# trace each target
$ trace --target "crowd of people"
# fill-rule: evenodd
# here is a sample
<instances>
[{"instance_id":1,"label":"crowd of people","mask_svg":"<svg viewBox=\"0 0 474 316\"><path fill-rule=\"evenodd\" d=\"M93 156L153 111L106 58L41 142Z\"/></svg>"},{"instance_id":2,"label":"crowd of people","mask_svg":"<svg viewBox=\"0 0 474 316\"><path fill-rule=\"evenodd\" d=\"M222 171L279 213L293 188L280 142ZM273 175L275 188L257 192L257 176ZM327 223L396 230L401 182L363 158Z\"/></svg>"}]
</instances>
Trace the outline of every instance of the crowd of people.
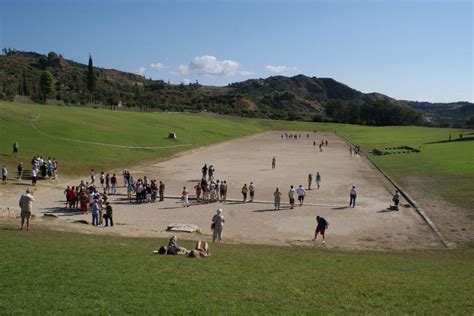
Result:
<instances>
[{"instance_id":1,"label":"crowd of people","mask_svg":"<svg viewBox=\"0 0 474 316\"><path fill-rule=\"evenodd\" d=\"M79 210L84 214L88 214L90 210L92 217L92 226L98 226L102 225L107 226L113 226L113 208L109 201L108 194L105 189L101 194L93 184L81 180L80 184L77 186L68 186L64 191L66 202L66 208L73 210ZM105 219L105 225L103 224Z\"/></svg>"},{"instance_id":2,"label":"crowd of people","mask_svg":"<svg viewBox=\"0 0 474 316\"><path fill-rule=\"evenodd\" d=\"M64 191L66 199L66 208L73 210L79 210L85 214L91 213L93 226L113 226L113 209L108 196L118 194L119 180L115 173L107 173L103 171L96 175L96 169L90 169L90 179L87 183L82 180L78 186L68 186ZM131 174L126 168L122 173L123 179L123 186L126 190L128 203L153 203L157 200L164 201L165 184L155 179L151 180L146 176L136 179ZM214 202L227 202L228 185L226 180L215 180L216 171L214 165L205 165L201 168L202 178L194 187L197 202L209 203ZM38 177L55 179L57 175L58 161L54 158L43 159L42 155L36 155L31 162L32 169L31 174L32 184L35 185ZM170 240L168 245L160 248L156 253L172 255L181 254L193 256L209 256L209 245L199 240L194 250L188 250L177 246L177 239L174 235ZM31 189L27 189L26 194L22 195L19 203L21 210L21 229L25 224L28 231L32 205L34 199ZM212 241L222 242L225 219L223 215L223 210L219 208L211 219ZM290 209L294 209L297 201L300 207L304 205L307 190L301 183L297 188L291 184L287 194ZM255 202L257 187L253 181L246 183L241 187L242 203ZM329 225L328 221L317 215L315 232L313 240L316 240L318 234L322 236L323 243L325 241L325 231ZM314 174L309 172L307 189L310 190L314 182L319 190L322 181L319 171ZM275 210L281 210L282 198L283 194L277 186L273 194ZM357 195L356 187L352 186L349 193L349 207L355 207ZM185 185L181 194L184 207L189 207L190 192ZM301 139L304 135L293 133L283 133L281 139ZM23 178L23 163L20 162L17 169L19 181ZM7 182L8 171L5 164L2 169L3 184ZM398 209L400 197L397 190L392 200ZM360 151L359 146L350 147L350 155L357 155ZM328 140L322 140L319 144L319 149L329 144ZM17 156L19 145L15 142L12 153ZM276 157L272 156L272 170L276 169ZM316 147L316 140L312 143ZM305 138L310 138L308 133Z\"/></svg>"},{"instance_id":3,"label":"crowd of people","mask_svg":"<svg viewBox=\"0 0 474 316\"><path fill-rule=\"evenodd\" d=\"M38 179L56 179L58 170L58 161L54 158L49 157L45 160L42 155L37 155L32 158L31 163L31 170L30 174L32 186L36 186ZM25 170L23 162L20 161L16 167L18 181L23 181L24 174ZM9 172L7 164L3 164L1 172L2 176L2 184L7 184ZM18 148L14 153L15 157L18 152Z\"/></svg>"},{"instance_id":4,"label":"crowd of people","mask_svg":"<svg viewBox=\"0 0 474 316\"><path fill-rule=\"evenodd\" d=\"M197 202L207 203L214 202L218 201L222 203L225 203L227 199L227 194L228 186L226 180L215 180L214 176L215 174L215 169L213 165L209 165L205 164L201 169L202 174L201 181L196 183L194 187ZM182 194L183 203L185 207L189 206L189 192L184 186Z\"/></svg>"}]
</instances>

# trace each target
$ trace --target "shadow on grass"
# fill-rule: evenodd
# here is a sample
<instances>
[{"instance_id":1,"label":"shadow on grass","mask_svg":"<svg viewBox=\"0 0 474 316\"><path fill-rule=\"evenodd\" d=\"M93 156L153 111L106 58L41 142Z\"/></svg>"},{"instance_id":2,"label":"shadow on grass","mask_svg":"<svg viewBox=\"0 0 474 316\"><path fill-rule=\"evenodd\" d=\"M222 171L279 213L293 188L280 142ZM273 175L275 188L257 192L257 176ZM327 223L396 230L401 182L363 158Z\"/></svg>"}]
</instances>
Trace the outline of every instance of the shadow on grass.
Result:
<instances>
[{"instance_id":1,"label":"shadow on grass","mask_svg":"<svg viewBox=\"0 0 474 316\"><path fill-rule=\"evenodd\" d=\"M449 140L445 140L432 142L424 143L425 145L432 144L452 143L455 142L473 141L474 141L474 137L463 137L461 140L460 138Z\"/></svg>"}]
</instances>

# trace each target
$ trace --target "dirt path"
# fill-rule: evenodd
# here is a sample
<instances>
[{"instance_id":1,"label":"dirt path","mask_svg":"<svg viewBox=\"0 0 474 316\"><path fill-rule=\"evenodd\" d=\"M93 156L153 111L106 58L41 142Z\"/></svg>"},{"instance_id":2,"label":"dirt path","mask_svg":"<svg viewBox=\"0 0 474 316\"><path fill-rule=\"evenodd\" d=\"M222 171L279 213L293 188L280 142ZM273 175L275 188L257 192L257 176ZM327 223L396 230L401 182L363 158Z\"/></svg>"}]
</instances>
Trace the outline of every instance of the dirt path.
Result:
<instances>
[{"instance_id":1,"label":"dirt path","mask_svg":"<svg viewBox=\"0 0 474 316\"><path fill-rule=\"evenodd\" d=\"M282 140L279 132L267 132L186 152L168 160L129 168L135 177L146 175L150 178L164 181L167 187L166 194L177 196L185 185L194 193L193 187L200 178L202 164L214 165L216 170L215 178L228 181L230 199L241 200L240 189L244 183L254 182L257 188L256 199L271 203L248 203L232 202L224 204L216 203L202 205L192 201L192 207L184 208L178 199L167 199L163 202L151 204L130 204L124 200L124 195L112 196L116 225L112 228L97 228L76 224L70 228L89 232L108 233L135 236L170 236L164 230L168 224L175 223L197 224L201 228L203 236L182 235L189 239L210 238L210 220L217 208L222 208L226 219L224 237L226 241L246 243L312 245L316 214L325 217L331 224L327 233L327 247L350 249L391 249L436 248L441 247L439 240L413 209L402 207L399 212L386 210L394 189L366 159L358 156L350 156L348 148L343 140L331 133L310 133L310 138L306 139L306 133L301 133L302 138L297 140ZM54 221L62 226L74 220L83 219L90 221L89 216L63 212L62 207L64 203L63 187L52 187L37 190L35 206L37 213L54 212L60 217ZM273 211L273 192L278 186L283 194L282 202L288 203L287 193L290 184L307 186L308 172L314 175L318 170L323 177L320 190L309 190L305 201L308 205L290 210L285 204L281 211ZM357 207L348 209L349 190L353 184L358 190ZM321 153L313 141L319 144L322 138L330 143ZM6 198L4 206L15 205L15 198ZM272 156L276 156L276 169L272 171L271 162ZM126 189L120 188L119 193L124 194Z\"/></svg>"}]
</instances>

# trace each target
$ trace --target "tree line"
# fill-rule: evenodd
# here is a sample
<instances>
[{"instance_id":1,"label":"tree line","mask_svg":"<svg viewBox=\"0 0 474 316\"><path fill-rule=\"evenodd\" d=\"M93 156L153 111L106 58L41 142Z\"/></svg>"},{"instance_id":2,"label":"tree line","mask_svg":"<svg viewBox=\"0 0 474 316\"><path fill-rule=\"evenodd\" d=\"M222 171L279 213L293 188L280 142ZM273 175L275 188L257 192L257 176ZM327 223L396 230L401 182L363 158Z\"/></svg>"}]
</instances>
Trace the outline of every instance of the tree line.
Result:
<instances>
[{"instance_id":1,"label":"tree line","mask_svg":"<svg viewBox=\"0 0 474 316\"><path fill-rule=\"evenodd\" d=\"M417 125L422 123L422 115L409 107L397 104L384 100L356 101L355 102L338 100L331 100L324 105L326 115L335 122L343 123L369 125L381 126L382 125Z\"/></svg>"}]
</instances>

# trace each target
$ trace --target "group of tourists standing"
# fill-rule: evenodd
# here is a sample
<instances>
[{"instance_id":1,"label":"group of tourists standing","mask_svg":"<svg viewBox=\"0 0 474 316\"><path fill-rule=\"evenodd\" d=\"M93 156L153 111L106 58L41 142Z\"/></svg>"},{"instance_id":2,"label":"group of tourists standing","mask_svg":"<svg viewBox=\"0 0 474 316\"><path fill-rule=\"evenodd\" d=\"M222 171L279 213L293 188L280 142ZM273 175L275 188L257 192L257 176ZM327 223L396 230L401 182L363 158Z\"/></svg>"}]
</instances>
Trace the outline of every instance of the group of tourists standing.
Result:
<instances>
[{"instance_id":1,"label":"group of tourists standing","mask_svg":"<svg viewBox=\"0 0 474 316\"><path fill-rule=\"evenodd\" d=\"M92 217L92 225L96 226L103 225L103 221L105 218L105 226L109 226L113 226L113 210L108 198L108 194L105 189L101 194L97 189L95 185L89 182L85 183L82 179L78 186L68 186L64 191L66 199L66 208L80 210L83 214L87 214L90 210Z\"/></svg>"},{"instance_id":2,"label":"group of tourists standing","mask_svg":"<svg viewBox=\"0 0 474 316\"><path fill-rule=\"evenodd\" d=\"M202 202L206 203L218 201L222 203L225 203L227 199L227 193L228 187L226 179L222 181L220 180L214 181L214 179L208 180L204 177L194 187L196 194L196 198L197 202Z\"/></svg>"},{"instance_id":3,"label":"group of tourists standing","mask_svg":"<svg viewBox=\"0 0 474 316\"><path fill-rule=\"evenodd\" d=\"M54 158L48 157L46 161L42 156L38 155L32 158L31 163L31 170L30 174L32 186L36 186L38 179L57 179L58 161ZM19 162L17 166L17 178L21 183L23 180L25 170L23 162ZM9 173L8 168L6 164L4 164L1 169L2 179L2 184L7 184L8 177Z\"/></svg>"}]
</instances>

